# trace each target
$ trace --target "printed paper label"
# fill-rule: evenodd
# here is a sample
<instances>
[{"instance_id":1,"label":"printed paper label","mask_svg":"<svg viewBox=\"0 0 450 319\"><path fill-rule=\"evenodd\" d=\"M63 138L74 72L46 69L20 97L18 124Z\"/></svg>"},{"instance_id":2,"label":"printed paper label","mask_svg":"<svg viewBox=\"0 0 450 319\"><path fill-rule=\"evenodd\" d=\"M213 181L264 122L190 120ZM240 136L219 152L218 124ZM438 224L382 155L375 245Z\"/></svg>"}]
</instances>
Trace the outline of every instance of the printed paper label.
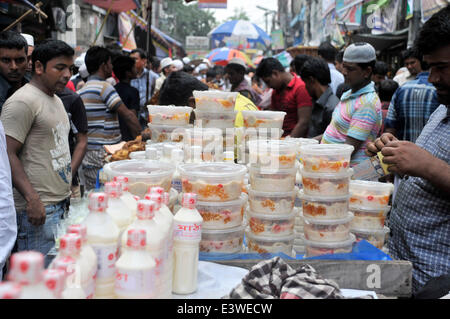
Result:
<instances>
[{"instance_id":1,"label":"printed paper label","mask_svg":"<svg viewBox=\"0 0 450 319\"><path fill-rule=\"evenodd\" d=\"M174 226L174 239L181 240L185 240L200 241L201 239L201 224L191 223L176 223Z\"/></svg>"},{"instance_id":2,"label":"printed paper label","mask_svg":"<svg viewBox=\"0 0 450 319\"><path fill-rule=\"evenodd\" d=\"M125 294L129 293L138 294L153 294L155 289L155 281L156 277L153 269L145 270L123 270L117 269L116 273L115 284L115 291L120 294L120 293Z\"/></svg>"},{"instance_id":3,"label":"printed paper label","mask_svg":"<svg viewBox=\"0 0 450 319\"><path fill-rule=\"evenodd\" d=\"M113 277L115 274L115 265L117 258L118 251L118 247L115 243L111 245L91 245L97 256L97 278L104 278Z\"/></svg>"}]
</instances>

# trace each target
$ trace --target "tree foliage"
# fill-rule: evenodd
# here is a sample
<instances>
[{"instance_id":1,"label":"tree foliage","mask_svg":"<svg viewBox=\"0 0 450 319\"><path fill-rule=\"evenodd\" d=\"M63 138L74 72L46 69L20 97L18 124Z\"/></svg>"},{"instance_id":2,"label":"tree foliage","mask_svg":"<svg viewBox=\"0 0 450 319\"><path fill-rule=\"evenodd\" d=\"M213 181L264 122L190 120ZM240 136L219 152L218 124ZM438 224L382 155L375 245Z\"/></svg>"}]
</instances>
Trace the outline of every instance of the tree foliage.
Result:
<instances>
[{"instance_id":1,"label":"tree foliage","mask_svg":"<svg viewBox=\"0 0 450 319\"><path fill-rule=\"evenodd\" d=\"M235 8L232 16L228 17L224 22L235 20L241 20L250 21L250 19L247 14L243 7L239 7L241 8Z\"/></svg>"}]
</instances>

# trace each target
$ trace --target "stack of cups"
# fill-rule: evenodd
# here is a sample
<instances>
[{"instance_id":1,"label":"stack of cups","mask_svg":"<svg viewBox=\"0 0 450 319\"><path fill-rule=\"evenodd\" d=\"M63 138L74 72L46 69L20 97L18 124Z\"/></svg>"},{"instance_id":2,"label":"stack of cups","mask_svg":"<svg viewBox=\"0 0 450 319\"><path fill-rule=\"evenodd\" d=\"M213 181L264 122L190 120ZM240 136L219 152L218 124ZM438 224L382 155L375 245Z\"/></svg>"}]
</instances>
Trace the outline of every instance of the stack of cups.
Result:
<instances>
[{"instance_id":1,"label":"stack of cups","mask_svg":"<svg viewBox=\"0 0 450 319\"><path fill-rule=\"evenodd\" d=\"M325 254L331 254L351 251L354 240L354 235L350 234L350 225L353 215L349 210L349 187L353 169L349 168L353 146L344 144L311 144L301 146L301 165L300 172L303 188L299 195L302 201L302 209L305 251L307 257Z\"/></svg>"},{"instance_id":2,"label":"stack of cups","mask_svg":"<svg viewBox=\"0 0 450 319\"><path fill-rule=\"evenodd\" d=\"M350 184L350 210L354 215L351 225L351 231L355 236L357 242L361 240L365 240L381 250L385 243L386 236L389 232L389 228L385 224L385 219L387 214L390 209L389 200L394 188L393 184L358 180L353 180Z\"/></svg>"},{"instance_id":3,"label":"stack of cups","mask_svg":"<svg viewBox=\"0 0 450 319\"><path fill-rule=\"evenodd\" d=\"M153 143L158 143L171 141L176 142L181 142L184 130L185 129L193 126L189 123L192 110L194 110L191 107L183 106L147 105L149 112L149 121L148 126L151 132L151 139Z\"/></svg>"},{"instance_id":4,"label":"stack of cups","mask_svg":"<svg viewBox=\"0 0 450 319\"><path fill-rule=\"evenodd\" d=\"M247 247L249 252L264 253L283 253L291 255L294 239L294 228L295 218L299 211L293 207L299 190L295 187L296 165L296 154L295 145L291 142L279 140L254 140L249 142L250 154L251 154L249 172L250 185L248 189L249 199L249 207L247 214L249 226L246 230Z\"/></svg>"},{"instance_id":5,"label":"stack of cups","mask_svg":"<svg viewBox=\"0 0 450 319\"><path fill-rule=\"evenodd\" d=\"M219 162L223 160L224 140L224 134L222 130L218 128L209 128L195 127L190 129L186 129L183 137L184 153L184 159L186 163L213 162Z\"/></svg>"}]
</instances>

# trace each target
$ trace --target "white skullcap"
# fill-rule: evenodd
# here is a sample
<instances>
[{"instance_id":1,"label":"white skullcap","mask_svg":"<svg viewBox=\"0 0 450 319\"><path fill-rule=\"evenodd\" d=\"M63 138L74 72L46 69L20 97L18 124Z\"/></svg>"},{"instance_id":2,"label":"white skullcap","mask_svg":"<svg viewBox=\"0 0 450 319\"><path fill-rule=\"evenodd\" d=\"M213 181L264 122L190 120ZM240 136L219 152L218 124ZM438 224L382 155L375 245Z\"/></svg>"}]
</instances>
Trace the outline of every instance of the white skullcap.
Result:
<instances>
[{"instance_id":1,"label":"white skullcap","mask_svg":"<svg viewBox=\"0 0 450 319\"><path fill-rule=\"evenodd\" d=\"M173 64L173 60L169 57L165 57L167 58L162 59L160 63L161 70L162 69L163 69L168 66L172 64Z\"/></svg>"},{"instance_id":2,"label":"white skullcap","mask_svg":"<svg viewBox=\"0 0 450 319\"><path fill-rule=\"evenodd\" d=\"M176 67L177 71L181 71L183 69L184 65L182 61L178 59L174 60L172 64Z\"/></svg>"},{"instance_id":3,"label":"white skullcap","mask_svg":"<svg viewBox=\"0 0 450 319\"><path fill-rule=\"evenodd\" d=\"M25 39L27 42L28 46L33 46L34 48L34 38L33 36L29 34L21 33L21 34Z\"/></svg>"}]
</instances>

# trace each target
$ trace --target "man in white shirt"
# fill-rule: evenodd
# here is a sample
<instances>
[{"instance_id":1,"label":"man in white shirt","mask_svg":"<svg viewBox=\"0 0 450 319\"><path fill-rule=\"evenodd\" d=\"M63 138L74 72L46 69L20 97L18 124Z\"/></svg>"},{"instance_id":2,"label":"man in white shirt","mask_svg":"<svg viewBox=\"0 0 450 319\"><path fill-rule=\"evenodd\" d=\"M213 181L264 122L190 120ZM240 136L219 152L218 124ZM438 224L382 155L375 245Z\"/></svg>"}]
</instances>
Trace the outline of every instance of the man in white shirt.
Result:
<instances>
[{"instance_id":1,"label":"man in white shirt","mask_svg":"<svg viewBox=\"0 0 450 319\"><path fill-rule=\"evenodd\" d=\"M335 59L338 52L336 48L329 42L322 42L318 48L318 55L325 60L328 64L330 70L330 74L331 80L330 86L334 94L336 95L337 87L345 81L343 74L338 71L335 66Z\"/></svg>"}]
</instances>

